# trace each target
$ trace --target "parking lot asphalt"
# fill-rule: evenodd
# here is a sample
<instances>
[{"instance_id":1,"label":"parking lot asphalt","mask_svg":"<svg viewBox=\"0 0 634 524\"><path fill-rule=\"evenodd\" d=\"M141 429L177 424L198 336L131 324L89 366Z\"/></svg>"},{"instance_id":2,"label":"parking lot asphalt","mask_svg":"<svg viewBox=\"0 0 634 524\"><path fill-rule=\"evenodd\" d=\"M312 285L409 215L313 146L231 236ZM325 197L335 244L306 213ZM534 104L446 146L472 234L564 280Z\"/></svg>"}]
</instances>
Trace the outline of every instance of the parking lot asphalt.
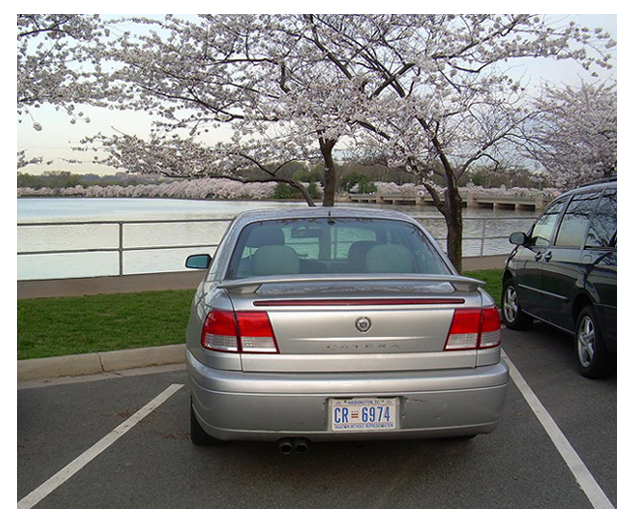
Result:
<instances>
[{"instance_id":1,"label":"parking lot asphalt","mask_svg":"<svg viewBox=\"0 0 634 524\"><path fill-rule=\"evenodd\" d=\"M171 371L18 389L17 488L19 502L52 478L55 487L34 504L34 508L592 508L592 503L515 383L511 383L505 411L495 432L466 441L446 440L389 441L360 443L314 443L306 455L282 455L274 443L233 443L218 447L201 448L191 445L188 433L189 393L186 385L177 390L156 408L67 479L58 473L122 424L173 384L187 384L184 368ZM503 331L503 349L614 507L617 502L617 378L595 381L585 379L576 372L571 338L537 322L529 332Z\"/></svg>"}]
</instances>

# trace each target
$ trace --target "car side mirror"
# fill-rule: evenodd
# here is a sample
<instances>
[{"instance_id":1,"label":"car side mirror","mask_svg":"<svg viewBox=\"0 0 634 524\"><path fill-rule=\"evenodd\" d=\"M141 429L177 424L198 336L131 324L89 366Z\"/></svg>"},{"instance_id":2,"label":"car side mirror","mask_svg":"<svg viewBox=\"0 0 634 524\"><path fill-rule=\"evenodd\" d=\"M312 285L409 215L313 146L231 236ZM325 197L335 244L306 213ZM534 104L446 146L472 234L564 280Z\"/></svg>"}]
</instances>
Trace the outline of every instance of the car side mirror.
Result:
<instances>
[{"instance_id":1,"label":"car side mirror","mask_svg":"<svg viewBox=\"0 0 634 524\"><path fill-rule=\"evenodd\" d=\"M202 254L198 255L192 255L186 258L185 267L191 269L200 269L198 270L207 269L210 267L212 261L212 257L207 254Z\"/></svg>"},{"instance_id":2,"label":"car side mirror","mask_svg":"<svg viewBox=\"0 0 634 524\"><path fill-rule=\"evenodd\" d=\"M527 244L528 242L528 238L526 234L522 232L516 232L511 234L509 238L509 242L513 244L523 246Z\"/></svg>"}]
</instances>

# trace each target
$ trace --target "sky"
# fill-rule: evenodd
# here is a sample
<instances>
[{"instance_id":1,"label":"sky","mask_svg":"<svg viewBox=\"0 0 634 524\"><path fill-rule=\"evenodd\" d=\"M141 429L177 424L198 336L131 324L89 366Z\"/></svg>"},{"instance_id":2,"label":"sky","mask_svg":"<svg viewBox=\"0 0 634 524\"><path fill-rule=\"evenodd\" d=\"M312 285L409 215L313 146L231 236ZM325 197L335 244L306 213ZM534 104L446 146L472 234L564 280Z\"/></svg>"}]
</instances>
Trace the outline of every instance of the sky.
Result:
<instances>
[{"instance_id":1,"label":"sky","mask_svg":"<svg viewBox=\"0 0 634 524\"><path fill-rule=\"evenodd\" d=\"M46 105L33 111L33 120L28 116L22 118L22 122L17 124L17 151L26 149L28 158L42 156L46 160L54 160L51 165L37 165L25 167L22 172L37 174L52 170L69 170L75 173L114 174L114 169L89 162L95 153L79 153L71 150L73 146L78 146L82 138L100 133L111 134L114 127L124 133L144 137L148 136L152 117L142 112L122 112L99 108L85 107L78 107L76 112L83 111L90 119L90 124L78 119L77 123L73 124L64 112L57 112L51 107ZM582 78L590 79L586 72L577 64L571 61L541 60L513 61L515 74L536 83L543 78L554 84L565 84L578 85ZM591 29L599 27L609 32L613 39L618 42L617 27L617 15L587 14L585 15L548 15L559 24L574 21ZM617 78L616 57L618 47L611 50L614 67L608 71L599 71L600 79ZM207 139L219 141L228 138L229 134L224 129L210 131ZM89 161L83 164L70 164L62 160L70 158ZM35 121L41 125L42 131L37 131L34 127Z\"/></svg>"}]
</instances>

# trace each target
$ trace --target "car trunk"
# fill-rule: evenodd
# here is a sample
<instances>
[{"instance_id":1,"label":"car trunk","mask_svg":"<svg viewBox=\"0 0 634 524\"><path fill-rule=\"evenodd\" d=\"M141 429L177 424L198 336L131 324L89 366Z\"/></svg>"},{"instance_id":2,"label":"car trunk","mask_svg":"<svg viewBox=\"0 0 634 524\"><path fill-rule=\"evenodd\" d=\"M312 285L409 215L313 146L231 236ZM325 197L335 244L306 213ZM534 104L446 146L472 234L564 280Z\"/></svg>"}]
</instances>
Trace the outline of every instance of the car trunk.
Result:
<instances>
[{"instance_id":1,"label":"car trunk","mask_svg":"<svg viewBox=\"0 0 634 524\"><path fill-rule=\"evenodd\" d=\"M241 353L242 369L246 372L348 372L405 371L475 367L477 351L444 351L456 308L480 308L482 300L476 281L460 277L413 278L387 277L367 279L341 277L334 279L318 278L299 281L276 279L237 281L225 285L236 311L267 311L279 353L271 354Z\"/></svg>"}]
</instances>

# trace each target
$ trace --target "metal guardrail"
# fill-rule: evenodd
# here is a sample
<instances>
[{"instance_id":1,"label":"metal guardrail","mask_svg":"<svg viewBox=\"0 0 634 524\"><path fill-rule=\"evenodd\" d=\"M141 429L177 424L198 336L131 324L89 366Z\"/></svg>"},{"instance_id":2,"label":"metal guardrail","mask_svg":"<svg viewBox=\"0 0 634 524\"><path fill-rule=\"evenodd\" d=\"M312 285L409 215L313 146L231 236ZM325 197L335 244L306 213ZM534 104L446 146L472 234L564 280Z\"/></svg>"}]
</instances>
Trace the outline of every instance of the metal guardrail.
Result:
<instances>
[{"instance_id":1,"label":"metal guardrail","mask_svg":"<svg viewBox=\"0 0 634 524\"><path fill-rule=\"evenodd\" d=\"M124 252L133 252L153 250L213 247L217 247L220 240L219 238L216 243L198 244L137 246L128 247L124 245L124 227L130 225L168 224L189 223L212 223L224 222L228 225L232 219L174 219L168 220L128 221L96 221L52 222L38 222L18 223L16 227L60 227L75 226L98 225L118 225L118 248L95 248L29 251L18 252L17 256L33 255L68 254L91 253L107 253L118 252L119 262L119 276L124 275L123 266L123 256Z\"/></svg>"},{"instance_id":2,"label":"metal guardrail","mask_svg":"<svg viewBox=\"0 0 634 524\"><path fill-rule=\"evenodd\" d=\"M127 226L140 225L163 224L214 223L230 223L232 219L182 219L160 220L110 221L83 221L61 222L29 222L17 224L18 229L29 227L51 227L116 225L118 229L118 247L106 247L88 248L35 250L19 251L16 256L48 255L92 253L118 253L118 260L119 276L124 275L124 253L154 250L164 250L217 247L221 238L214 239L214 243L192 244L177 244L142 246L131 246L125 245L125 230ZM485 241L507 239L509 234L487 236L487 225L493 222L522 220L527 221L532 221L533 217L506 217L502 218L482 217L469 217L463 219L463 226L474 221L483 223L479 236L471 236L463 237L463 241L480 241L480 257L485 255ZM416 220L423 224L433 221L441 222L444 228L444 218L436 216L422 216L410 215ZM447 239L443 237L435 237L439 243Z\"/></svg>"},{"instance_id":3,"label":"metal guardrail","mask_svg":"<svg viewBox=\"0 0 634 524\"><path fill-rule=\"evenodd\" d=\"M500 220L509 221L519 221L519 220L531 222L536 219L533 217L506 217L502 219L498 218L484 217L480 218L476 217L468 217L463 219L463 232L465 223L472 221L477 221L482 222L481 234L476 237L473 236L469 237L463 236L462 241L480 241L480 249L479 256L484 256L485 245L485 241L490 240L507 240L510 234L487 236L487 223L500 222ZM444 219L436 217L422 217L411 215L416 221L422 222L418 220L423 218L427 220L431 219L441 221L444 223ZM434 237L437 242L446 241L448 237Z\"/></svg>"}]
</instances>

